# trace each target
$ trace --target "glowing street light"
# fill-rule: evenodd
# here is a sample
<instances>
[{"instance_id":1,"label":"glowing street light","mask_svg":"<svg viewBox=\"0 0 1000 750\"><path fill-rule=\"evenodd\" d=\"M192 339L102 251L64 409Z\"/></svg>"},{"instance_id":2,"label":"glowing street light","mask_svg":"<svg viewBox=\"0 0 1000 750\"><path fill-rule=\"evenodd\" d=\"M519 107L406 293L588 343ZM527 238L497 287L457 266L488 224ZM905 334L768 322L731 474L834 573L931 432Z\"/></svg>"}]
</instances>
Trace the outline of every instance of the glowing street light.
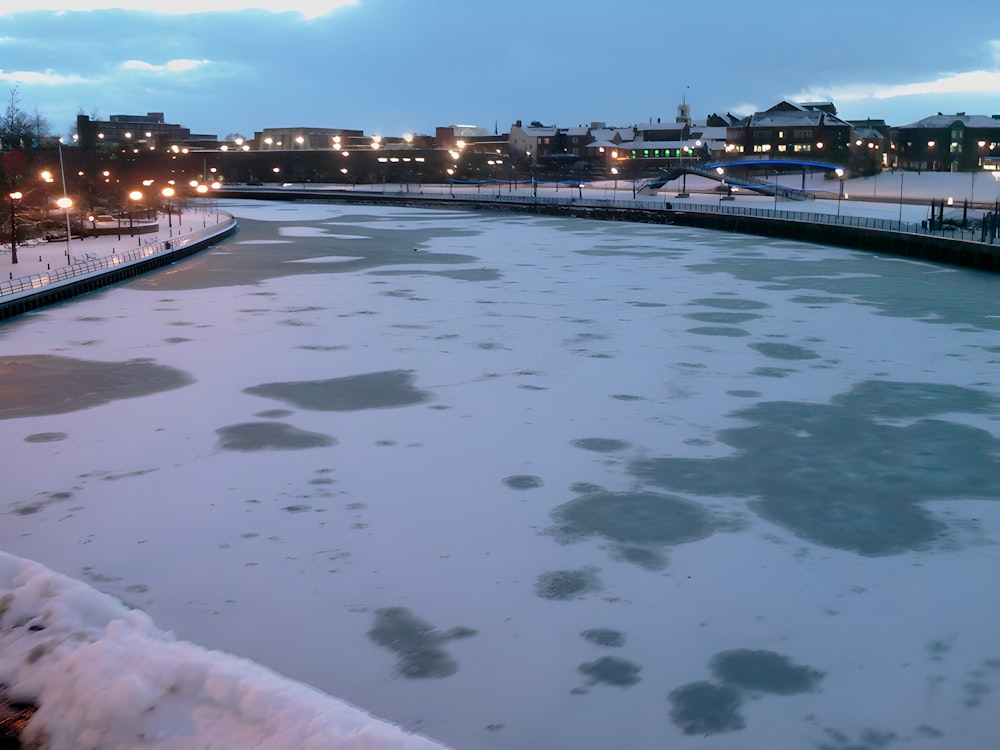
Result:
<instances>
[{"instance_id":1,"label":"glowing street light","mask_svg":"<svg viewBox=\"0 0 1000 750\"><path fill-rule=\"evenodd\" d=\"M8 194L11 201L11 244L12 264L18 264L16 241L16 209L19 201L23 198L23 194L19 191L15 191Z\"/></svg>"},{"instance_id":2,"label":"glowing street light","mask_svg":"<svg viewBox=\"0 0 1000 750\"><path fill-rule=\"evenodd\" d=\"M176 192L174 188L168 185L161 190L161 195L167 200L168 218L168 227L170 231L170 235L172 236L172 200Z\"/></svg>"},{"instance_id":3,"label":"glowing street light","mask_svg":"<svg viewBox=\"0 0 1000 750\"><path fill-rule=\"evenodd\" d=\"M837 216L840 217L841 213L841 203L844 193L844 169L838 167L835 172L839 180L838 205Z\"/></svg>"},{"instance_id":4,"label":"glowing street light","mask_svg":"<svg viewBox=\"0 0 1000 750\"><path fill-rule=\"evenodd\" d=\"M70 224L69 210L73 205L73 201L69 198L64 196L56 200L56 205L65 211L66 221L66 247L67 263L71 264L70 239L71 239Z\"/></svg>"},{"instance_id":5,"label":"glowing street light","mask_svg":"<svg viewBox=\"0 0 1000 750\"><path fill-rule=\"evenodd\" d=\"M143 193L138 190L133 190L128 195L128 197L131 202L129 205L129 216L130 236L135 236L134 227L133 206L143 199Z\"/></svg>"}]
</instances>

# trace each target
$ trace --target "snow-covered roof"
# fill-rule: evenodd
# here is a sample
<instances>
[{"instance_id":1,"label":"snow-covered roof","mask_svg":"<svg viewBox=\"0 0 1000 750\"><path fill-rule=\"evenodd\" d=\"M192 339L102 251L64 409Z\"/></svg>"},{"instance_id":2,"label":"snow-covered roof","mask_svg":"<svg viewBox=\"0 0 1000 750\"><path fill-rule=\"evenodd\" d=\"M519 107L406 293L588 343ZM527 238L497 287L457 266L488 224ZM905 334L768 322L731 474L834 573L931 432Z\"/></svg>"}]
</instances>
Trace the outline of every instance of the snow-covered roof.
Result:
<instances>
[{"instance_id":1,"label":"snow-covered roof","mask_svg":"<svg viewBox=\"0 0 1000 750\"><path fill-rule=\"evenodd\" d=\"M611 149L619 148L619 145L609 141L605 140L597 140L586 144L586 148L613 148Z\"/></svg>"},{"instance_id":2,"label":"snow-covered roof","mask_svg":"<svg viewBox=\"0 0 1000 750\"><path fill-rule=\"evenodd\" d=\"M636 141L624 142L616 147L622 150L635 149L649 150L650 149L675 149L687 147L691 148L695 148L696 139L689 139L685 140L653 141Z\"/></svg>"},{"instance_id":3,"label":"snow-covered roof","mask_svg":"<svg viewBox=\"0 0 1000 750\"><path fill-rule=\"evenodd\" d=\"M658 123L643 123L635 126L635 130L639 132L647 131L668 130L682 130L686 127L687 123Z\"/></svg>"},{"instance_id":4,"label":"snow-covered roof","mask_svg":"<svg viewBox=\"0 0 1000 750\"><path fill-rule=\"evenodd\" d=\"M799 109L795 110L782 110L759 112L754 113L746 124L750 127L767 127L822 126L820 125L850 127L848 123L835 116L823 111L815 110Z\"/></svg>"},{"instance_id":5,"label":"snow-covered roof","mask_svg":"<svg viewBox=\"0 0 1000 750\"><path fill-rule=\"evenodd\" d=\"M880 139L884 137L883 133L878 129L866 125L864 126L855 126L855 130L858 137L868 139Z\"/></svg>"},{"instance_id":6,"label":"snow-covered roof","mask_svg":"<svg viewBox=\"0 0 1000 750\"><path fill-rule=\"evenodd\" d=\"M543 126L541 127L522 127L521 129L526 135L534 137L553 137L558 133L558 129L553 126Z\"/></svg>"},{"instance_id":7,"label":"snow-covered roof","mask_svg":"<svg viewBox=\"0 0 1000 750\"><path fill-rule=\"evenodd\" d=\"M949 114L938 113L907 125L897 126L901 129L917 129L922 128L931 129L950 128L955 121L962 122L966 128L1000 129L1000 119L984 115L966 115L965 113Z\"/></svg>"},{"instance_id":8,"label":"snow-covered roof","mask_svg":"<svg viewBox=\"0 0 1000 750\"><path fill-rule=\"evenodd\" d=\"M617 139L618 141L631 140L635 137L635 131L628 126L623 128L608 128L592 129L589 134L596 140L613 142Z\"/></svg>"},{"instance_id":9,"label":"snow-covered roof","mask_svg":"<svg viewBox=\"0 0 1000 750\"><path fill-rule=\"evenodd\" d=\"M692 128L692 136L700 137L703 140L725 140L727 136L727 128L723 126L710 126L712 127Z\"/></svg>"}]
</instances>

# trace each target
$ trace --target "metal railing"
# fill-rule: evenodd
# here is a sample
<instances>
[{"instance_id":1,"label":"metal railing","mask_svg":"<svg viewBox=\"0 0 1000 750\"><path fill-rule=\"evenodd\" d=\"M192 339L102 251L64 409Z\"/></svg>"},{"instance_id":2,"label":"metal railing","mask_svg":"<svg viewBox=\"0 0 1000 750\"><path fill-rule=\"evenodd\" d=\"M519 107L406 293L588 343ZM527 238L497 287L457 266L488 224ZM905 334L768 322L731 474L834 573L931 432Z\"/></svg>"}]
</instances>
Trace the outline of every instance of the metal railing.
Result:
<instances>
[{"instance_id":1,"label":"metal railing","mask_svg":"<svg viewBox=\"0 0 1000 750\"><path fill-rule=\"evenodd\" d=\"M573 206L587 208L627 210L668 210L680 213L699 213L751 217L764 219L861 228L940 237L993 245L997 238L995 232L985 232L980 228L964 228L959 227L935 228L928 222L910 222L884 218L816 212L793 211L680 201L648 200L535 197L492 195L481 199L504 203Z\"/></svg>"},{"instance_id":2,"label":"metal railing","mask_svg":"<svg viewBox=\"0 0 1000 750\"><path fill-rule=\"evenodd\" d=\"M558 206L601 210L665 212L665 214L694 213L753 217L768 220L848 227L918 235L990 245L1000 244L1000 216L991 211L968 227L942 226L929 218L922 221L908 221L886 218L860 216L849 213L851 206L844 201L844 214L815 211L797 211L739 206L721 201L703 202L672 199L668 196L644 196L640 194L633 198L590 198L601 188L584 188L577 180L566 186L566 196L552 194L553 183L469 181L464 183L453 182L445 185L420 185L416 189L403 191L402 185L379 185L378 197L415 200L425 204L440 204L463 201L481 205L515 205L521 208L536 206ZM360 187L349 189L328 185L294 190L296 196L324 195L331 198L340 195L363 200L372 193ZM261 190L261 197L266 197L268 190ZM540 195L542 187L550 194ZM274 193L287 193L283 190Z\"/></svg>"},{"instance_id":3,"label":"metal railing","mask_svg":"<svg viewBox=\"0 0 1000 750\"><path fill-rule=\"evenodd\" d=\"M218 217L226 217L224 221L179 237L149 243L137 249L102 257L83 259L62 268L16 278L0 282L0 298L38 290L63 283L70 280L133 264L164 253L174 253L183 248L223 232L231 228L235 220L232 215L217 211Z\"/></svg>"}]
</instances>

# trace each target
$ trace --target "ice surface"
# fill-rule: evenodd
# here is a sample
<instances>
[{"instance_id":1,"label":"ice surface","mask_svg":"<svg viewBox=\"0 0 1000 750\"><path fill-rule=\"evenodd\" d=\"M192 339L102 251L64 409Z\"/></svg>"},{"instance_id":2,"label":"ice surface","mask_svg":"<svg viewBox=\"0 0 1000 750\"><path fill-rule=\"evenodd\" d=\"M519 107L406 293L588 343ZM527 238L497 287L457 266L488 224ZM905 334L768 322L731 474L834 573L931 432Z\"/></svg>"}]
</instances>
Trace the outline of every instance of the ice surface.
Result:
<instances>
[{"instance_id":1,"label":"ice surface","mask_svg":"<svg viewBox=\"0 0 1000 750\"><path fill-rule=\"evenodd\" d=\"M457 749L657 747L826 747L991 748L999 730L1000 519L996 276L804 243L660 226L378 207L222 202L241 219L240 234L223 246L125 285L10 322L0 329L3 359L60 356L59 413L27 413L0 420L5 455L0 546L139 607L183 641L236 654ZM87 622L124 622L98 640L121 708L80 706L77 720L120 724L163 693L109 648L141 632L143 659L161 659L146 616L103 603ZM191 702L159 713L142 731L178 732L204 698L240 717L264 710L260 691L184 669ZM97 404L89 394L103 390L93 365L137 360L183 374L184 386L154 393L127 379L118 386L129 397ZM40 658L31 670L1 650L0 667L41 685ZM347 224L367 238L358 240L324 233ZM24 394L0 390L0 411Z\"/></svg>"}]
</instances>

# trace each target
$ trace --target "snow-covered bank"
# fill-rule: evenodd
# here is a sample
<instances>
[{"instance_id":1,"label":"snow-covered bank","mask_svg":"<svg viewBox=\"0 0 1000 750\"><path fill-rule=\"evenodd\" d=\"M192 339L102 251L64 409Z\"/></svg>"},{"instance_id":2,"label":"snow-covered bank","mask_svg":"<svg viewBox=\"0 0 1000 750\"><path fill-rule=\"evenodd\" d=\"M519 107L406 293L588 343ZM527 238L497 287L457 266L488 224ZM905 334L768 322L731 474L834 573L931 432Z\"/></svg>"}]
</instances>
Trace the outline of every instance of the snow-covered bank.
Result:
<instances>
[{"instance_id":1,"label":"snow-covered bank","mask_svg":"<svg viewBox=\"0 0 1000 750\"><path fill-rule=\"evenodd\" d=\"M243 659L183 642L156 627L149 616L85 585L30 561L0 552L0 684L7 687L7 698L39 705L23 736L26 741L44 741L47 750L146 748L189 750L204 748L263 749L440 750L443 746L384 723L358 709ZM274 633L273 638L284 638L291 634Z\"/></svg>"}]
</instances>

